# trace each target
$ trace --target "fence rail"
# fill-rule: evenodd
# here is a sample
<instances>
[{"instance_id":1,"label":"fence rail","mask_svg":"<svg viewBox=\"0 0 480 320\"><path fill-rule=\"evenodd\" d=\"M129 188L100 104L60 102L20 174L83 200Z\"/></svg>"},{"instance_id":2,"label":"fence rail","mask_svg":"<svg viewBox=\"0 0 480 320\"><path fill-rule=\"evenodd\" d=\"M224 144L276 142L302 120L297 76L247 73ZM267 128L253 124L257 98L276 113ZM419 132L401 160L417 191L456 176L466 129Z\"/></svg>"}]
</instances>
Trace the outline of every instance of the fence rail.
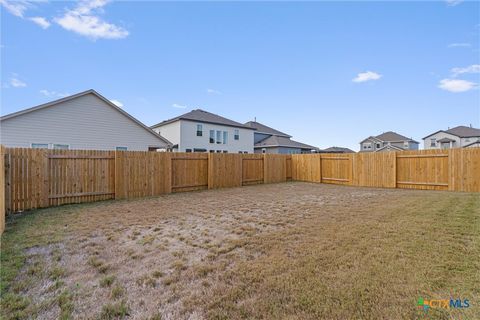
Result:
<instances>
[{"instance_id":1,"label":"fence rail","mask_svg":"<svg viewBox=\"0 0 480 320\"><path fill-rule=\"evenodd\" d=\"M275 183L293 180L357 186L480 192L480 148L394 152L380 153L287 155L256 154L167 153L149 152L73 150L58 150L7 148L2 146L0 160L1 175L0 180L0 193L1 209L13 212L72 203L89 202L110 199L125 199L196 190L232 187L263 183ZM4 223L0 219L0 231Z\"/></svg>"}]
</instances>

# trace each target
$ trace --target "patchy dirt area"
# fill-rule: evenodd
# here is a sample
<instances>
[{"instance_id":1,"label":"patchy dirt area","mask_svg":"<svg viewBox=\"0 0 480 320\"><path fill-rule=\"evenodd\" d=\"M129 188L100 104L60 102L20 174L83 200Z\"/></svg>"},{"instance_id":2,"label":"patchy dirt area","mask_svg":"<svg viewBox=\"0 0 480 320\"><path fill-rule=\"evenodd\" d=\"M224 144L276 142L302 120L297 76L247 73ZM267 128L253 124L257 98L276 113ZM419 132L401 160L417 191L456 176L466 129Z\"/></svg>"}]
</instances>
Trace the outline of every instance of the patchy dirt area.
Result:
<instances>
[{"instance_id":1,"label":"patchy dirt area","mask_svg":"<svg viewBox=\"0 0 480 320\"><path fill-rule=\"evenodd\" d=\"M27 215L31 221L23 222L21 215L10 220L4 245L12 246L7 233L24 232L29 241L22 253L24 261L7 290L8 294L3 306L8 317L54 319L112 319L125 317L129 319L183 319L276 318L313 319L331 314L335 318L352 315L356 307L348 304L335 313L327 313L331 308L318 301L334 299L329 293L339 289L362 295L357 289L369 287L368 279L352 279L341 266L350 265L350 272L369 273L375 279L375 268L364 271L361 263L366 255L387 265L378 275L382 279L390 274L405 275L388 264L395 259L408 263L422 255L409 256L420 239L412 239L412 230L397 234L414 222L421 228L429 214L423 211L426 205L437 203L432 214L438 214L447 204L472 203L474 215L480 206L474 195L438 192L358 188L296 182L290 183L173 194L152 198L129 201L113 201L40 210ZM405 305L428 287L406 280L389 289L400 291ZM330 289L309 288L309 276L318 280L320 273ZM474 247L470 242L474 236L465 229L468 255L478 252L478 242ZM363 312L366 318L387 316L372 305ZM393 255L393 240L400 247L411 248L399 256ZM381 290L375 286L376 294L362 293L370 298L381 298ZM373 244L388 250L388 258L377 251ZM415 315L415 305L399 317ZM291 282L285 283L276 276L281 274ZM462 286L463 294L470 294L468 286ZM420 218L416 222L408 220L412 215ZM345 285L344 281L349 279L357 282ZM303 269L313 263L311 272Z\"/></svg>"}]
</instances>

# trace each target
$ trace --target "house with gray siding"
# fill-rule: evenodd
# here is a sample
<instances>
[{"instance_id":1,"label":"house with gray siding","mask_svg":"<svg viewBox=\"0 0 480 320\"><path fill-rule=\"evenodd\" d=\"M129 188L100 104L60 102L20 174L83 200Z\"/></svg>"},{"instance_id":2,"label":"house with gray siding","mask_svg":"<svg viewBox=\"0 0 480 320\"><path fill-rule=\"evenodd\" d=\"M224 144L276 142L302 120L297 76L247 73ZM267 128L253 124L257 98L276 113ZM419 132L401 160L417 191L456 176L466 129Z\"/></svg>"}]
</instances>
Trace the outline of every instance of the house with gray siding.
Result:
<instances>
[{"instance_id":1,"label":"house with gray siding","mask_svg":"<svg viewBox=\"0 0 480 320\"><path fill-rule=\"evenodd\" d=\"M255 153L263 153L286 154L296 154L317 152L319 149L313 146L292 140L292 136L255 121L251 121L244 124L247 126L254 129L254 147Z\"/></svg>"},{"instance_id":2,"label":"house with gray siding","mask_svg":"<svg viewBox=\"0 0 480 320\"><path fill-rule=\"evenodd\" d=\"M139 121L92 89L74 95L0 117L0 143L8 147L93 150L118 150L141 151L168 150L170 142L156 133Z\"/></svg>"},{"instance_id":3,"label":"house with gray siding","mask_svg":"<svg viewBox=\"0 0 480 320\"><path fill-rule=\"evenodd\" d=\"M424 142L424 149L439 149L462 148L471 148L480 146L480 129L474 128L471 126L458 126L456 127L437 131L423 138Z\"/></svg>"},{"instance_id":4,"label":"house with gray siding","mask_svg":"<svg viewBox=\"0 0 480 320\"><path fill-rule=\"evenodd\" d=\"M360 152L377 152L394 151L417 150L419 149L419 142L407 137L392 131L388 131L376 136L371 136L367 138L360 142Z\"/></svg>"},{"instance_id":5,"label":"house with gray siding","mask_svg":"<svg viewBox=\"0 0 480 320\"><path fill-rule=\"evenodd\" d=\"M199 152L222 153L253 153L254 139L254 129L237 122L209 112L199 109L197 109L168 120L163 121L155 125L151 126L152 130L166 138L173 144L172 150L179 152Z\"/></svg>"}]
</instances>

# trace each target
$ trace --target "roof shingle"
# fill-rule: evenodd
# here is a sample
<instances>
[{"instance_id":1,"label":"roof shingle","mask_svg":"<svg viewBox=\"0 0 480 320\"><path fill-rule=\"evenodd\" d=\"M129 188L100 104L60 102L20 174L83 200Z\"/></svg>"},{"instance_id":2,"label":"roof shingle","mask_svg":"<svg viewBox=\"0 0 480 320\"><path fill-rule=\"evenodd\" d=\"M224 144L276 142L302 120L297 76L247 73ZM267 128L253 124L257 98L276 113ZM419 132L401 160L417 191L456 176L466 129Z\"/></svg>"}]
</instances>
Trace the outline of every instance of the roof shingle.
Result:
<instances>
[{"instance_id":1,"label":"roof shingle","mask_svg":"<svg viewBox=\"0 0 480 320\"><path fill-rule=\"evenodd\" d=\"M255 144L255 148L264 147L289 147L305 149L314 150L318 150L318 148L316 147L299 142L292 140L289 138L281 136L277 136L273 135L261 141L260 141Z\"/></svg>"},{"instance_id":2,"label":"roof shingle","mask_svg":"<svg viewBox=\"0 0 480 320\"><path fill-rule=\"evenodd\" d=\"M291 137L291 136L287 134L267 126L258 122L254 121L250 121L246 123L245 124L245 125L250 127L256 129L258 133L264 133L274 135L282 136L287 137Z\"/></svg>"},{"instance_id":3,"label":"roof shingle","mask_svg":"<svg viewBox=\"0 0 480 320\"><path fill-rule=\"evenodd\" d=\"M196 109L189 112L171 119L166 120L152 126L150 128L154 128L180 120L186 120L202 122L229 126L247 129L255 130L255 129L232 120L223 117L200 109Z\"/></svg>"}]
</instances>

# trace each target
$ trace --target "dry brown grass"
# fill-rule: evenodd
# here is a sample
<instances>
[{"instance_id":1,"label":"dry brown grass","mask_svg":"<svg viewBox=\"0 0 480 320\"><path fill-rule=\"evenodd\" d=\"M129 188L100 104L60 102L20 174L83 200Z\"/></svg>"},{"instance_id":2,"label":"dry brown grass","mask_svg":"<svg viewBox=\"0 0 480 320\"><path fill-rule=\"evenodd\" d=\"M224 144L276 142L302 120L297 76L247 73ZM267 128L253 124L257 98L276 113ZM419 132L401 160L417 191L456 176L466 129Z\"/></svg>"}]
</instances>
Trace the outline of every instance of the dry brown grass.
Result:
<instances>
[{"instance_id":1,"label":"dry brown grass","mask_svg":"<svg viewBox=\"0 0 480 320\"><path fill-rule=\"evenodd\" d=\"M367 189L304 183L289 183L168 195L156 198L69 206L49 209L11 217L2 240L2 311L5 318L120 318L126 316L130 319L237 319L252 318L275 319L399 319L424 317L416 305L418 297L470 299L472 307L462 310L429 310L428 318L448 319L452 318L473 319L480 318L478 282L480 284L480 198L473 194L419 191Z\"/></svg>"}]
</instances>

